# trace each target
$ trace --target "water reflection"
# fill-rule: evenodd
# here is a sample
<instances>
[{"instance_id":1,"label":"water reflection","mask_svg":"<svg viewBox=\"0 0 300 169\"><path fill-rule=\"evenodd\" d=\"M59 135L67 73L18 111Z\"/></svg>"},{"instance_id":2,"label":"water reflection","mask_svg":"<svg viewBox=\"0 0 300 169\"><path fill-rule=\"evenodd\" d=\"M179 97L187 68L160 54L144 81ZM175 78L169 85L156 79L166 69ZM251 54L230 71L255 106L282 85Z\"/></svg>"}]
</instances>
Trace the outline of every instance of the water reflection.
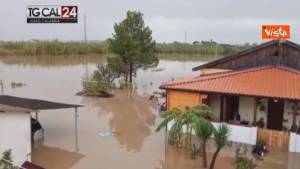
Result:
<instances>
[{"instance_id":1,"label":"water reflection","mask_svg":"<svg viewBox=\"0 0 300 169\"><path fill-rule=\"evenodd\" d=\"M57 148L49 147L42 147L38 148L33 148L32 155L32 162L39 165L44 167L48 169L67 169L71 168L79 161L83 158L84 158L84 155L74 152L72 152L65 150Z\"/></svg>"},{"instance_id":2,"label":"water reflection","mask_svg":"<svg viewBox=\"0 0 300 169\"><path fill-rule=\"evenodd\" d=\"M120 145L128 151L136 152L140 151L143 146L144 139L151 134L151 129L154 125L154 121L156 117L154 107L155 103L144 98L140 96L135 93L126 91L114 91L115 97L111 98L101 98L97 99L85 97L83 100L83 103L88 103L94 106L98 107L100 117L103 113L112 115L109 121L109 130L113 131L115 134L114 136Z\"/></svg>"},{"instance_id":3,"label":"water reflection","mask_svg":"<svg viewBox=\"0 0 300 169\"><path fill-rule=\"evenodd\" d=\"M141 69L137 71L137 76L134 80L137 85L137 93L131 94L116 91L114 98L88 98L77 96L74 94L82 89L81 82L82 78L86 72L91 73L96 67L95 65L98 61L91 59L91 63L85 64L82 58L73 58L68 56L55 59L53 56L46 58L32 57L31 59L20 57L4 58L0 64L0 76L4 83L4 89L6 94L32 98L36 98L69 103L82 104L85 106L79 109L78 138L79 153L84 154L84 158L76 153L74 147L76 144L74 133L74 117L73 110L62 110L44 111L39 115L39 119L45 130L45 144L46 148L35 149L32 157L38 164L42 164L50 169L52 168L93 169L102 168L106 169L115 168L140 169L142 165L144 169L152 169L159 165L160 160L164 161L164 133L155 133L154 119L158 124L159 120L155 111L155 103L142 96L149 96L153 91L157 91L160 84L172 78L187 76L193 76L200 73L191 71L192 67L199 65L204 62L196 61L178 61L160 60L159 64L156 68L145 70ZM112 130L120 133L113 137L105 139L98 136L98 132ZM13 90L9 84L12 82L19 82L26 83L26 86ZM70 157L72 160L68 159L67 155L58 155L53 152L60 152L60 150L71 153ZM70 162L66 164L60 160L65 159Z\"/></svg>"},{"instance_id":4,"label":"water reflection","mask_svg":"<svg viewBox=\"0 0 300 169\"><path fill-rule=\"evenodd\" d=\"M259 160L253 157L251 153L252 146L233 143L232 145L224 147L220 152L220 153L215 164L215 169L223 169L225 168L232 169L236 167L235 158L235 151L237 147L242 147L244 152L244 147L248 148L247 156L254 161L256 165L256 169L299 169L299 163L300 155L296 153L289 153L285 151L276 150L272 150L265 156L264 160ZM165 156L165 160L160 161L160 164L155 169L183 169L181 168L190 169L196 169L194 168L202 169L202 158L198 157L195 159L191 159L186 156L184 149L178 149L172 146L168 145ZM209 164L211 160L213 153L215 150L214 142L211 139L209 142L207 155Z\"/></svg>"},{"instance_id":5,"label":"water reflection","mask_svg":"<svg viewBox=\"0 0 300 169\"><path fill-rule=\"evenodd\" d=\"M66 66L77 65L88 64L95 63L93 64L100 63L104 63L108 55L83 55L85 56L79 55L70 55L60 56L62 55L56 56L50 56L40 55L38 56L2 56L1 58L1 62L8 65L12 65L33 66L51 67L56 66Z\"/></svg>"}]
</instances>

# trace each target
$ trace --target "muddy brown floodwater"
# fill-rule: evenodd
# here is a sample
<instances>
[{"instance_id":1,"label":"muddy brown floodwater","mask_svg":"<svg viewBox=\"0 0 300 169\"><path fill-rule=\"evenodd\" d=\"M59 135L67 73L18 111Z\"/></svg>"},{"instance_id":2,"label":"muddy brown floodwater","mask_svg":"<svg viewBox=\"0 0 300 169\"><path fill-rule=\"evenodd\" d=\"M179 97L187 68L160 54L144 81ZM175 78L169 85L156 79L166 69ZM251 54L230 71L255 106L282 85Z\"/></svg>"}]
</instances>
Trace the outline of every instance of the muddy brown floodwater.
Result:
<instances>
[{"instance_id":1,"label":"muddy brown floodwater","mask_svg":"<svg viewBox=\"0 0 300 169\"><path fill-rule=\"evenodd\" d=\"M83 104L84 108L79 108L79 119L78 138L75 137L74 126L74 109L43 111L39 112L39 119L45 131L45 140L43 146L33 149L32 156L32 161L48 169L116 169L120 168L127 169L201 169L201 157L194 160L187 159L182 152L169 146L165 147L165 136L164 131L156 133L155 128L160 120L157 110L157 103L148 99L149 95L154 91L158 91L158 86L163 82L179 77L196 75L199 73L191 71L192 67L205 63L201 61L179 61L161 60L156 68L138 71L135 81L137 88L135 92L123 91L114 91L115 97L111 98L96 98L76 96L75 93L81 90L81 80L84 75L93 72L96 68L95 64L103 62L103 59L89 57L85 62L81 59L69 57L59 58L52 57L39 59L38 57L18 57L14 58L0 58L0 78L4 83L4 93L17 96L42 99L68 103ZM276 152L269 156L259 167L273 169L299 169L299 165L295 165L295 161L300 159L297 155L280 152ZM216 168L220 169L227 168L234 168L234 149L226 148L221 154L216 163ZM97 135L103 131L114 131L114 136L104 138ZM23 82L26 86L15 88L10 87L11 82Z\"/></svg>"}]
</instances>

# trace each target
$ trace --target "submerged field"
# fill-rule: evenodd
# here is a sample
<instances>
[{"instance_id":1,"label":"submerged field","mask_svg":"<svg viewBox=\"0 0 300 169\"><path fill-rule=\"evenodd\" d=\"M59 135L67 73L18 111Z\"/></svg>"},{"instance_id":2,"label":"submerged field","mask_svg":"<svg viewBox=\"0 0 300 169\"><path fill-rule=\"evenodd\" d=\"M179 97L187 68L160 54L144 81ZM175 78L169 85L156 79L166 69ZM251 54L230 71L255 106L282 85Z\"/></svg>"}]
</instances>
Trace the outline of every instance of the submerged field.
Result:
<instances>
[{"instance_id":1,"label":"submerged field","mask_svg":"<svg viewBox=\"0 0 300 169\"><path fill-rule=\"evenodd\" d=\"M4 94L34 98L45 99L55 101L85 105L79 109L79 122L78 137L75 137L73 109L45 111L39 112L39 119L45 130L45 141L43 145L37 148L33 148L32 161L48 169L110 169L114 168L133 169L201 169L201 157L194 160L188 159L182 151L169 146L165 147L165 135L164 131L157 133L155 128L160 120L157 110L158 103L147 99L154 91L158 91L158 87L161 83L178 77L198 75L200 73L191 71L192 67L205 63L208 60L190 60L162 59L156 68L138 71L135 83L138 88L134 91L113 91L116 97L110 98L96 98L76 96L75 93L81 90L81 80L84 75L93 72L96 63L105 63L105 56L101 57L97 56L75 57L66 56L62 57L45 56L41 57L34 56L30 57L1 57L0 62L0 78L4 83ZM259 161L258 169L299 169L295 164L300 157L291 153L272 151L264 161ZM229 168L234 168L234 147L228 146L221 153L216 163L216 169ZM113 131L116 133L111 137L103 138L98 135L103 131ZM26 86L16 88L11 88L11 82L23 82ZM209 151L214 149L213 142L209 146Z\"/></svg>"},{"instance_id":2,"label":"submerged field","mask_svg":"<svg viewBox=\"0 0 300 169\"><path fill-rule=\"evenodd\" d=\"M49 41L30 41L12 42L0 41L0 56L15 55L71 55L101 54L110 54L109 46L106 41L100 42L71 42ZM197 56L198 55L213 56L228 55L241 50L246 49L250 47L250 45L238 45L222 44L218 44L215 42L206 41L201 43L194 43L194 44L174 42L175 43L156 43L156 54L169 54L169 56L176 54L181 54Z\"/></svg>"}]
</instances>

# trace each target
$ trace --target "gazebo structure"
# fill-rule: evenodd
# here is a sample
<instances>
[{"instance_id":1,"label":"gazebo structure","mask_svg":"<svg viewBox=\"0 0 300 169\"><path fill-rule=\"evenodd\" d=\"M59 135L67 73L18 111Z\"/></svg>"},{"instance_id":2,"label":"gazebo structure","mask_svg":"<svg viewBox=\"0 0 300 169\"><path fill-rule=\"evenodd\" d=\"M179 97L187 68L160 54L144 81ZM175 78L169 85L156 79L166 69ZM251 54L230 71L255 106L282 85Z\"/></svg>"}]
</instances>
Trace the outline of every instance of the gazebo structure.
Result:
<instances>
[{"instance_id":1,"label":"gazebo structure","mask_svg":"<svg viewBox=\"0 0 300 169\"><path fill-rule=\"evenodd\" d=\"M82 105L60 103L42 100L25 98L18 97L5 95L0 95L0 131L1 135L0 144L0 153L8 149L11 149L13 158L16 165L20 166L27 161L31 161L32 137L31 128L32 130L31 122L31 118L32 118L30 113L35 112L36 120L38 120L38 114L42 110L58 109L73 108L75 109L74 115L75 127L76 149L78 146L77 139L78 135L77 131L78 117L78 108Z\"/></svg>"},{"instance_id":2,"label":"gazebo structure","mask_svg":"<svg viewBox=\"0 0 300 169\"><path fill-rule=\"evenodd\" d=\"M203 103L210 105L218 115L217 122L226 122L231 126L232 130L231 140L249 144L255 144L257 140L264 140L269 146L300 153L300 135L295 134L300 131L300 84L300 46L290 41L283 41L275 40L257 46L230 56L216 60L200 66L193 68L193 70L202 72L200 76L189 78L184 78L162 84L160 88L166 90L166 101L167 109L169 110L175 107L182 109L187 106L191 106Z\"/></svg>"}]
</instances>

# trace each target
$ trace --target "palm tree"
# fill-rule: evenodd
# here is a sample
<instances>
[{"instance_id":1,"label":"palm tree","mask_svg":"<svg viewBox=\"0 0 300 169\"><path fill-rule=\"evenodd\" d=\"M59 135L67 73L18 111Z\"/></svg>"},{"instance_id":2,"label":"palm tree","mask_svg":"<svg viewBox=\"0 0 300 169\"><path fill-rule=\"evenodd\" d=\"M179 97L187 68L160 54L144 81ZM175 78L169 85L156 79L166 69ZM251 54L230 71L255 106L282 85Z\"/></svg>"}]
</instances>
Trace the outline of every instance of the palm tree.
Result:
<instances>
[{"instance_id":1,"label":"palm tree","mask_svg":"<svg viewBox=\"0 0 300 169\"><path fill-rule=\"evenodd\" d=\"M168 123L172 121L174 121L174 122L170 130L169 139L169 143L174 144L178 147L180 143L182 131L183 122L182 117L183 112L179 109L177 108L173 108L172 110L164 112L164 113L162 116L163 120L160 123L156 129L157 132L161 130L162 128L167 127Z\"/></svg>"},{"instance_id":2,"label":"palm tree","mask_svg":"<svg viewBox=\"0 0 300 169\"><path fill-rule=\"evenodd\" d=\"M169 123L169 122L174 121L174 122L171 128L169 136L171 144L172 143L176 143L178 147L181 140L183 126L187 127L186 128L186 132L184 140L187 152L191 153L192 145L191 146L192 134L192 130L196 131L198 127L202 123L206 123L206 119L214 119L216 115L210 107L204 104L194 106L190 108L186 107L184 111L182 111L176 108L166 112L163 116L163 120L159 125L156 130L157 131L158 131Z\"/></svg>"},{"instance_id":3,"label":"palm tree","mask_svg":"<svg viewBox=\"0 0 300 169\"><path fill-rule=\"evenodd\" d=\"M199 114L199 116L200 116L208 120L212 120L216 119L216 114L213 109L209 106L205 104L201 104L199 105L193 106L191 109L195 112Z\"/></svg>"},{"instance_id":4,"label":"palm tree","mask_svg":"<svg viewBox=\"0 0 300 169\"><path fill-rule=\"evenodd\" d=\"M213 126L209 121L205 121L207 122L204 122L197 126L195 132L196 130L196 134L200 141L202 146L203 163L203 168L207 168L207 160L206 149L206 145L207 141L212 134L213 132Z\"/></svg>"},{"instance_id":5,"label":"palm tree","mask_svg":"<svg viewBox=\"0 0 300 169\"><path fill-rule=\"evenodd\" d=\"M202 146L203 162L203 167L206 168L207 166L206 144L207 141L211 135L213 131L213 127L210 121L210 120L214 120L216 118L216 114L213 110L212 108L205 104L201 104L201 105L194 106L192 109L196 112L202 117L200 121L197 124L196 122L195 131L197 136L201 142Z\"/></svg>"},{"instance_id":6,"label":"palm tree","mask_svg":"<svg viewBox=\"0 0 300 169\"><path fill-rule=\"evenodd\" d=\"M184 120L187 127L186 141L186 145L188 152L192 153L191 152L192 144L191 146L192 134L193 129L196 133L197 135L197 129L198 131L201 127L210 122L207 120L211 120L215 119L216 115L216 114L208 105L204 104L199 104L201 105L197 105L190 108L187 107L185 113ZM209 131L202 131L205 132L211 132ZM205 130L205 128L202 129Z\"/></svg>"},{"instance_id":7,"label":"palm tree","mask_svg":"<svg viewBox=\"0 0 300 169\"><path fill-rule=\"evenodd\" d=\"M229 127L225 124L220 124L216 129L215 127L213 131L215 143L217 147L217 148L214 154L210 165L210 169L213 169L214 167L215 162L218 155L221 149L227 144L230 131Z\"/></svg>"}]
</instances>

